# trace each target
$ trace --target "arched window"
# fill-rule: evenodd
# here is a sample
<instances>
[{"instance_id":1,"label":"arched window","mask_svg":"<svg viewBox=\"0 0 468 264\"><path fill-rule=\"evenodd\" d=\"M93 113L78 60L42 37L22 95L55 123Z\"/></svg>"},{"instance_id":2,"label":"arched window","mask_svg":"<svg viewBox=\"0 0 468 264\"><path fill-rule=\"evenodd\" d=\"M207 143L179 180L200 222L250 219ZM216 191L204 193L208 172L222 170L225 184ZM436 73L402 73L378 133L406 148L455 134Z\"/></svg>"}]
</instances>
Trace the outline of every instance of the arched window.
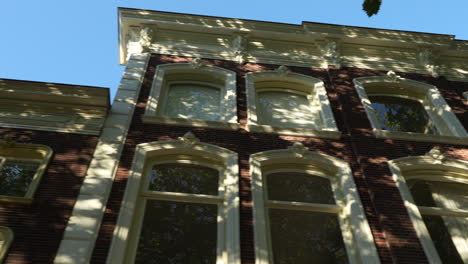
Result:
<instances>
[{"instance_id":1,"label":"arched window","mask_svg":"<svg viewBox=\"0 0 468 264\"><path fill-rule=\"evenodd\" d=\"M302 144L296 143L287 150L273 150L255 154L251 156L252 187L254 208L254 223L256 250L256 264L277 263L380 263L372 235L363 211L349 167L346 163L330 156L308 151ZM351 227L359 226L359 232ZM366 248L365 252L359 248Z\"/></svg>"},{"instance_id":2,"label":"arched window","mask_svg":"<svg viewBox=\"0 0 468 264\"><path fill-rule=\"evenodd\" d=\"M124 199L115 231L109 258L109 263L240 263L239 253L237 170L237 155L231 151L211 145L201 143L190 133L176 141L155 142L138 145Z\"/></svg>"},{"instance_id":3,"label":"arched window","mask_svg":"<svg viewBox=\"0 0 468 264\"><path fill-rule=\"evenodd\" d=\"M252 131L275 133L282 133L296 135L307 135L331 138L339 138L341 134L337 130L335 122L322 80L304 75L290 72L282 65L278 70L274 71L260 72L249 72L246 77L246 82L248 109L248 129Z\"/></svg>"},{"instance_id":4,"label":"arched window","mask_svg":"<svg viewBox=\"0 0 468 264\"><path fill-rule=\"evenodd\" d=\"M52 149L44 145L16 143L12 141L10 142L4 141L0 147L0 201L28 203L32 202L33 197L43 174L52 155Z\"/></svg>"},{"instance_id":5,"label":"arched window","mask_svg":"<svg viewBox=\"0 0 468 264\"><path fill-rule=\"evenodd\" d=\"M406 204L411 219L425 251L431 263L468 263L468 162L445 158L437 149L434 149L425 156L400 158L389 163L395 179Z\"/></svg>"},{"instance_id":6,"label":"arched window","mask_svg":"<svg viewBox=\"0 0 468 264\"><path fill-rule=\"evenodd\" d=\"M3 263L14 236L12 230L9 228L4 226L0 226L0 263Z\"/></svg>"},{"instance_id":7,"label":"arched window","mask_svg":"<svg viewBox=\"0 0 468 264\"><path fill-rule=\"evenodd\" d=\"M190 63L180 63L160 65L157 68L145 113L143 117L144 122L153 123L161 123L194 126L211 127L229 129L238 129L236 106L236 77L234 72L218 67L205 65L199 59L195 59Z\"/></svg>"},{"instance_id":8,"label":"arched window","mask_svg":"<svg viewBox=\"0 0 468 264\"><path fill-rule=\"evenodd\" d=\"M428 84L407 79L401 78L391 71L385 76L363 77L354 79L354 83L373 129L376 136L382 138L390 138L423 141L455 143L463 143L468 135L461 123L453 113L441 95L436 87Z\"/></svg>"}]
</instances>

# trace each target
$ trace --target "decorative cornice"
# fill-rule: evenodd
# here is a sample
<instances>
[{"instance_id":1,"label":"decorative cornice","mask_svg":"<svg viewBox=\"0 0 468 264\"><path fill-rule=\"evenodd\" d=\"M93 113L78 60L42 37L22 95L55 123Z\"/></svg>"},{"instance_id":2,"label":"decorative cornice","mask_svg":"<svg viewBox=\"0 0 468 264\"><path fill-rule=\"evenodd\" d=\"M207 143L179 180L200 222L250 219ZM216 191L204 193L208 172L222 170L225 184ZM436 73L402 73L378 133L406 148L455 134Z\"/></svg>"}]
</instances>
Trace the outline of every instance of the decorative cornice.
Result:
<instances>
[{"instance_id":1,"label":"decorative cornice","mask_svg":"<svg viewBox=\"0 0 468 264\"><path fill-rule=\"evenodd\" d=\"M265 63L291 66L312 67L325 67L329 65L387 70L428 74L435 76L443 75L450 80L468 81L468 42L457 40L451 35L447 35L367 28L305 22L300 25L285 24L246 20L142 10L120 8L120 63L125 64L129 53L138 53L144 50L140 42L141 30L146 27L156 27L158 32L158 38L154 38L154 28L151 38L146 38L148 52L234 61L241 63ZM173 39L184 39L183 43Z\"/></svg>"},{"instance_id":2,"label":"decorative cornice","mask_svg":"<svg viewBox=\"0 0 468 264\"><path fill-rule=\"evenodd\" d=\"M179 137L178 140L182 142L186 147L191 148L200 142L200 140L190 131L187 132L187 133L182 136L184 137Z\"/></svg>"},{"instance_id":3,"label":"decorative cornice","mask_svg":"<svg viewBox=\"0 0 468 264\"><path fill-rule=\"evenodd\" d=\"M426 153L426 156L430 157L436 161L442 162L440 161L442 161L447 157L441 152L439 147L435 147L430 150L430 151Z\"/></svg>"},{"instance_id":4,"label":"decorative cornice","mask_svg":"<svg viewBox=\"0 0 468 264\"><path fill-rule=\"evenodd\" d=\"M301 142L295 142L293 145L288 147L288 149L292 154L295 157L301 158L305 156L304 155L308 150L308 148L304 146Z\"/></svg>"}]
</instances>

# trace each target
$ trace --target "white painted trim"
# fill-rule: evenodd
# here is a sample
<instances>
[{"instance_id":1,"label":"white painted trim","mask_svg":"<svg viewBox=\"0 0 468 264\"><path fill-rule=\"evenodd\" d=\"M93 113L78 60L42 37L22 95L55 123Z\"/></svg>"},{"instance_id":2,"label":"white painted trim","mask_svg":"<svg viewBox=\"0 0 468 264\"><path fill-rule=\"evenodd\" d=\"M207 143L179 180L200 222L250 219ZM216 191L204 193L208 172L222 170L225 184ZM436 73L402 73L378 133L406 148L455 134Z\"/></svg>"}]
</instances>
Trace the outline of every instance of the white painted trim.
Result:
<instances>
[{"instance_id":1,"label":"white painted trim","mask_svg":"<svg viewBox=\"0 0 468 264\"><path fill-rule=\"evenodd\" d=\"M180 155L180 154L195 157L199 157L221 163L224 167L223 171L225 176L223 182L225 189L225 194L223 198L225 211L225 232L224 237L225 249L227 257L227 263L240 264L239 211L238 184L238 165L237 154L229 150L216 146L196 141L188 141L181 138L180 140L162 141L139 144L136 149L129 178L127 184L111 246L108 256L107 263L112 264L125 263L125 258L129 245L128 240L130 231L135 229L135 221L139 221L134 216L136 209L142 206L137 206L137 198L142 187L142 181L145 177L144 172L146 167L152 159L162 159L166 156L175 154Z\"/></svg>"},{"instance_id":2,"label":"white painted trim","mask_svg":"<svg viewBox=\"0 0 468 264\"><path fill-rule=\"evenodd\" d=\"M236 87L236 73L229 70L214 66L205 65L201 62L197 62L195 58L189 63L175 63L158 65L155 73L153 82L145 112L143 122L158 123L187 126L195 125L198 126L229 129L237 129L238 123L237 124ZM191 120L180 118L176 118L161 116L161 109L164 105L164 99L167 93L168 85L167 76L181 74L188 75L190 80L190 75L198 78L202 78L204 83L211 86L215 85L221 89L221 118L219 121L197 120ZM217 79L223 83L218 85L212 81ZM201 81L196 79L194 81L198 83ZM224 126L218 123L226 123Z\"/></svg>"},{"instance_id":3,"label":"white painted trim","mask_svg":"<svg viewBox=\"0 0 468 264\"><path fill-rule=\"evenodd\" d=\"M280 70L281 66L277 71L253 72L246 73L246 84L247 102L248 118L247 129L254 132L261 132L283 134L317 136L326 138L339 139L342 133L337 129L332 110L326 92L323 82L316 78L301 74L289 72L288 70ZM258 119L257 110L257 94L260 89L256 87L256 82L271 81L278 82L281 87L281 82L285 84L285 90L289 89L294 92L306 93L311 107L315 108L315 114L320 122L318 126L310 129L290 127L292 128L271 126L262 124ZM288 87L289 83L294 83L294 87Z\"/></svg>"},{"instance_id":4,"label":"white painted trim","mask_svg":"<svg viewBox=\"0 0 468 264\"><path fill-rule=\"evenodd\" d=\"M374 130L375 135L380 138L390 138L417 141L424 141L461 144L468 144L468 134L460 122L454 114L436 87L432 85L408 79L401 78L390 72L385 76L360 77L353 80L354 85L363 105L370 122ZM368 92L365 86L372 86L374 90L377 89L377 92L373 91L371 95L375 93L380 94L387 94L393 96L403 96L421 102L437 130L440 135L429 135L417 133L394 131L387 131L379 129L379 122L375 114L368 96ZM382 88L377 86L382 83Z\"/></svg>"},{"instance_id":5,"label":"white painted trim","mask_svg":"<svg viewBox=\"0 0 468 264\"><path fill-rule=\"evenodd\" d=\"M89 166L71 215L68 221L61 243L54 261L55 264L87 264L90 260L98 234L107 201L118 165L125 140L132 118L137 98L144 76L149 58L149 54L132 54L127 67L123 74L121 82L111 110L104 123L104 127Z\"/></svg>"},{"instance_id":6,"label":"white painted trim","mask_svg":"<svg viewBox=\"0 0 468 264\"><path fill-rule=\"evenodd\" d=\"M425 180L457 182L457 183L468 184L468 162L444 157L443 155L433 156L429 153L425 156L413 156L395 159L388 162L389 167L395 181L402 197L411 220L428 259L431 264L441 264L442 262L439 257L422 218L420 211L415 203L410 191L407 185L406 180L410 178L408 174L413 174L420 170L424 170L430 172L423 175ZM459 179L452 177L444 177L440 175L449 172L457 172ZM416 178L412 176L411 179Z\"/></svg>"},{"instance_id":7,"label":"white painted trim","mask_svg":"<svg viewBox=\"0 0 468 264\"><path fill-rule=\"evenodd\" d=\"M262 152L251 155L250 160L250 167L252 178L252 193L253 203L254 225L256 264L266 264L270 263L271 255L271 249L269 249L267 223L267 218L265 212L263 177L269 171L265 171L266 166L274 164L277 166L281 164L289 165L296 164L300 167L304 165L312 165L317 168L320 175L326 175L332 184L336 201L340 211L338 215L348 256L350 263L380 263L373 236L369 226L352 176L351 169L347 163L343 161L333 157L315 152L308 151L302 144L295 143L295 145L287 150L274 150ZM337 210L332 206L326 206L320 210Z\"/></svg>"}]
</instances>

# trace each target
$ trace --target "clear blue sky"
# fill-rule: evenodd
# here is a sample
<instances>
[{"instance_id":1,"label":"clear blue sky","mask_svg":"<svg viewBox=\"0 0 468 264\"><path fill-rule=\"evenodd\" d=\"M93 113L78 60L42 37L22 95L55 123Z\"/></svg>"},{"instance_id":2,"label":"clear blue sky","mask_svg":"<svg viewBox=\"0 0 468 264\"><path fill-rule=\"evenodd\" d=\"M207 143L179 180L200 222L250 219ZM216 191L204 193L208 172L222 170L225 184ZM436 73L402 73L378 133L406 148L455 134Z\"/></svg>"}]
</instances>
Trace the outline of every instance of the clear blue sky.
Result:
<instances>
[{"instance_id":1,"label":"clear blue sky","mask_svg":"<svg viewBox=\"0 0 468 264\"><path fill-rule=\"evenodd\" d=\"M456 35L457 39L468 40L468 0L383 0L382 8L378 15L369 19L361 9L362 0L285 0L281 1L251 0L210 0L206 1L198 0L60 0L1 0L0 8L0 78L4 78L109 87L113 98L124 67L118 64L117 25L117 7L124 7L249 19L299 24L304 21L415 31Z\"/></svg>"}]
</instances>

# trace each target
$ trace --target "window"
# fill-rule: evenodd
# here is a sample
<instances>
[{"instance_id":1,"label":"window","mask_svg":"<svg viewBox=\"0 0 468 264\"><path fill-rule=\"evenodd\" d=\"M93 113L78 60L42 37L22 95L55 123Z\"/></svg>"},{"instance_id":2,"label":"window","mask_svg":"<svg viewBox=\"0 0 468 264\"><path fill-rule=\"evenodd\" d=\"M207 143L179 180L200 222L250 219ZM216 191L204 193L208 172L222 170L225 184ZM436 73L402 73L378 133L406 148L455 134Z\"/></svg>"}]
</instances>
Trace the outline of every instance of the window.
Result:
<instances>
[{"instance_id":1,"label":"window","mask_svg":"<svg viewBox=\"0 0 468 264\"><path fill-rule=\"evenodd\" d=\"M468 263L468 233L467 229L468 223L468 162L449 159L440 154L439 150L435 149L425 156L401 158L390 162L390 167L398 184L402 196L407 202L407 208L423 247L431 263L451 263L456 264Z\"/></svg>"},{"instance_id":2,"label":"window","mask_svg":"<svg viewBox=\"0 0 468 264\"><path fill-rule=\"evenodd\" d=\"M164 141L138 145L132 169L134 173L130 176L109 256L111 263L240 263L239 246L238 200L237 181L237 155L231 151L211 145L201 143L190 133L176 141Z\"/></svg>"},{"instance_id":3,"label":"window","mask_svg":"<svg viewBox=\"0 0 468 264\"><path fill-rule=\"evenodd\" d=\"M354 83L376 136L382 138L389 138L424 141L466 144L464 139L458 137L468 137L468 135L460 122L452 112L450 108L442 97L437 88L428 84L402 78L398 77L394 72L390 72L384 77L363 77L354 79Z\"/></svg>"},{"instance_id":4,"label":"window","mask_svg":"<svg viewBox=\"0 0 468 264\"><path fill-rule=\"evenodd\" d=\"M32 201L33 196L52 154L52 150L48 147L43 145L27 144L22 144L12 142L8 143L4 143L0 148L0 201L21 202L27 203Z\"/></svg>"},{"instance_id":5,"label":"window","mask_svg":"<svg viewBox=\"0 0 468 264\"><path fill-rule=\"evenodd\" d=\"M239 126L237 122L236 99L236 77L235 73L228 70L217 67L205 65L199 59L195 59L190 63L180 63L160 65L157 68L143 121L149 123L160 123L181 125L188 126L211 127L225 129L237 129Z\"/></svg>"},{"instance_id":6,"label":"window","mask_svg":"<svg viewBox=\"0 0 468 264\"><path fill-rule=\"evenodd\" d=\"M296 135L307 135L324 137L329 138L339 138L340 134L337 129L323 83L321 80L304 75L290 72L282 65L278 70L267 72L254 72L248 73L246 78L248 109L248 129L252 131L259 132L282 133Z\"/></svg>"},{"instance_id":7,"label":"window","mask_svg":"<svg viewBox=\"0 0 468 264\"><path fill-rule=\"evenodd\" d=\"M256 264L277 263L380 263L376 250L372 235L359 200L349 166L344 162L326 155L308 151L301 143L296 143L287 150L274 150L255 154L251 156L252 187L254 208L254 223L256 250ZM359 232L351 226L359 226ZM364 251L359 248L369 249Z\"/></svg>"},{"instance_id":8,"label":"window","mask_svg":"<svg viewBox=\"0 0 468 264\"><path fill-rule=\"evenodd\" d=\"M4 226L0 226L0 263L3 263L4 259L5 259L9 248L13 239L13 233L10 228Z\"/></svg>"}]
</instances>

